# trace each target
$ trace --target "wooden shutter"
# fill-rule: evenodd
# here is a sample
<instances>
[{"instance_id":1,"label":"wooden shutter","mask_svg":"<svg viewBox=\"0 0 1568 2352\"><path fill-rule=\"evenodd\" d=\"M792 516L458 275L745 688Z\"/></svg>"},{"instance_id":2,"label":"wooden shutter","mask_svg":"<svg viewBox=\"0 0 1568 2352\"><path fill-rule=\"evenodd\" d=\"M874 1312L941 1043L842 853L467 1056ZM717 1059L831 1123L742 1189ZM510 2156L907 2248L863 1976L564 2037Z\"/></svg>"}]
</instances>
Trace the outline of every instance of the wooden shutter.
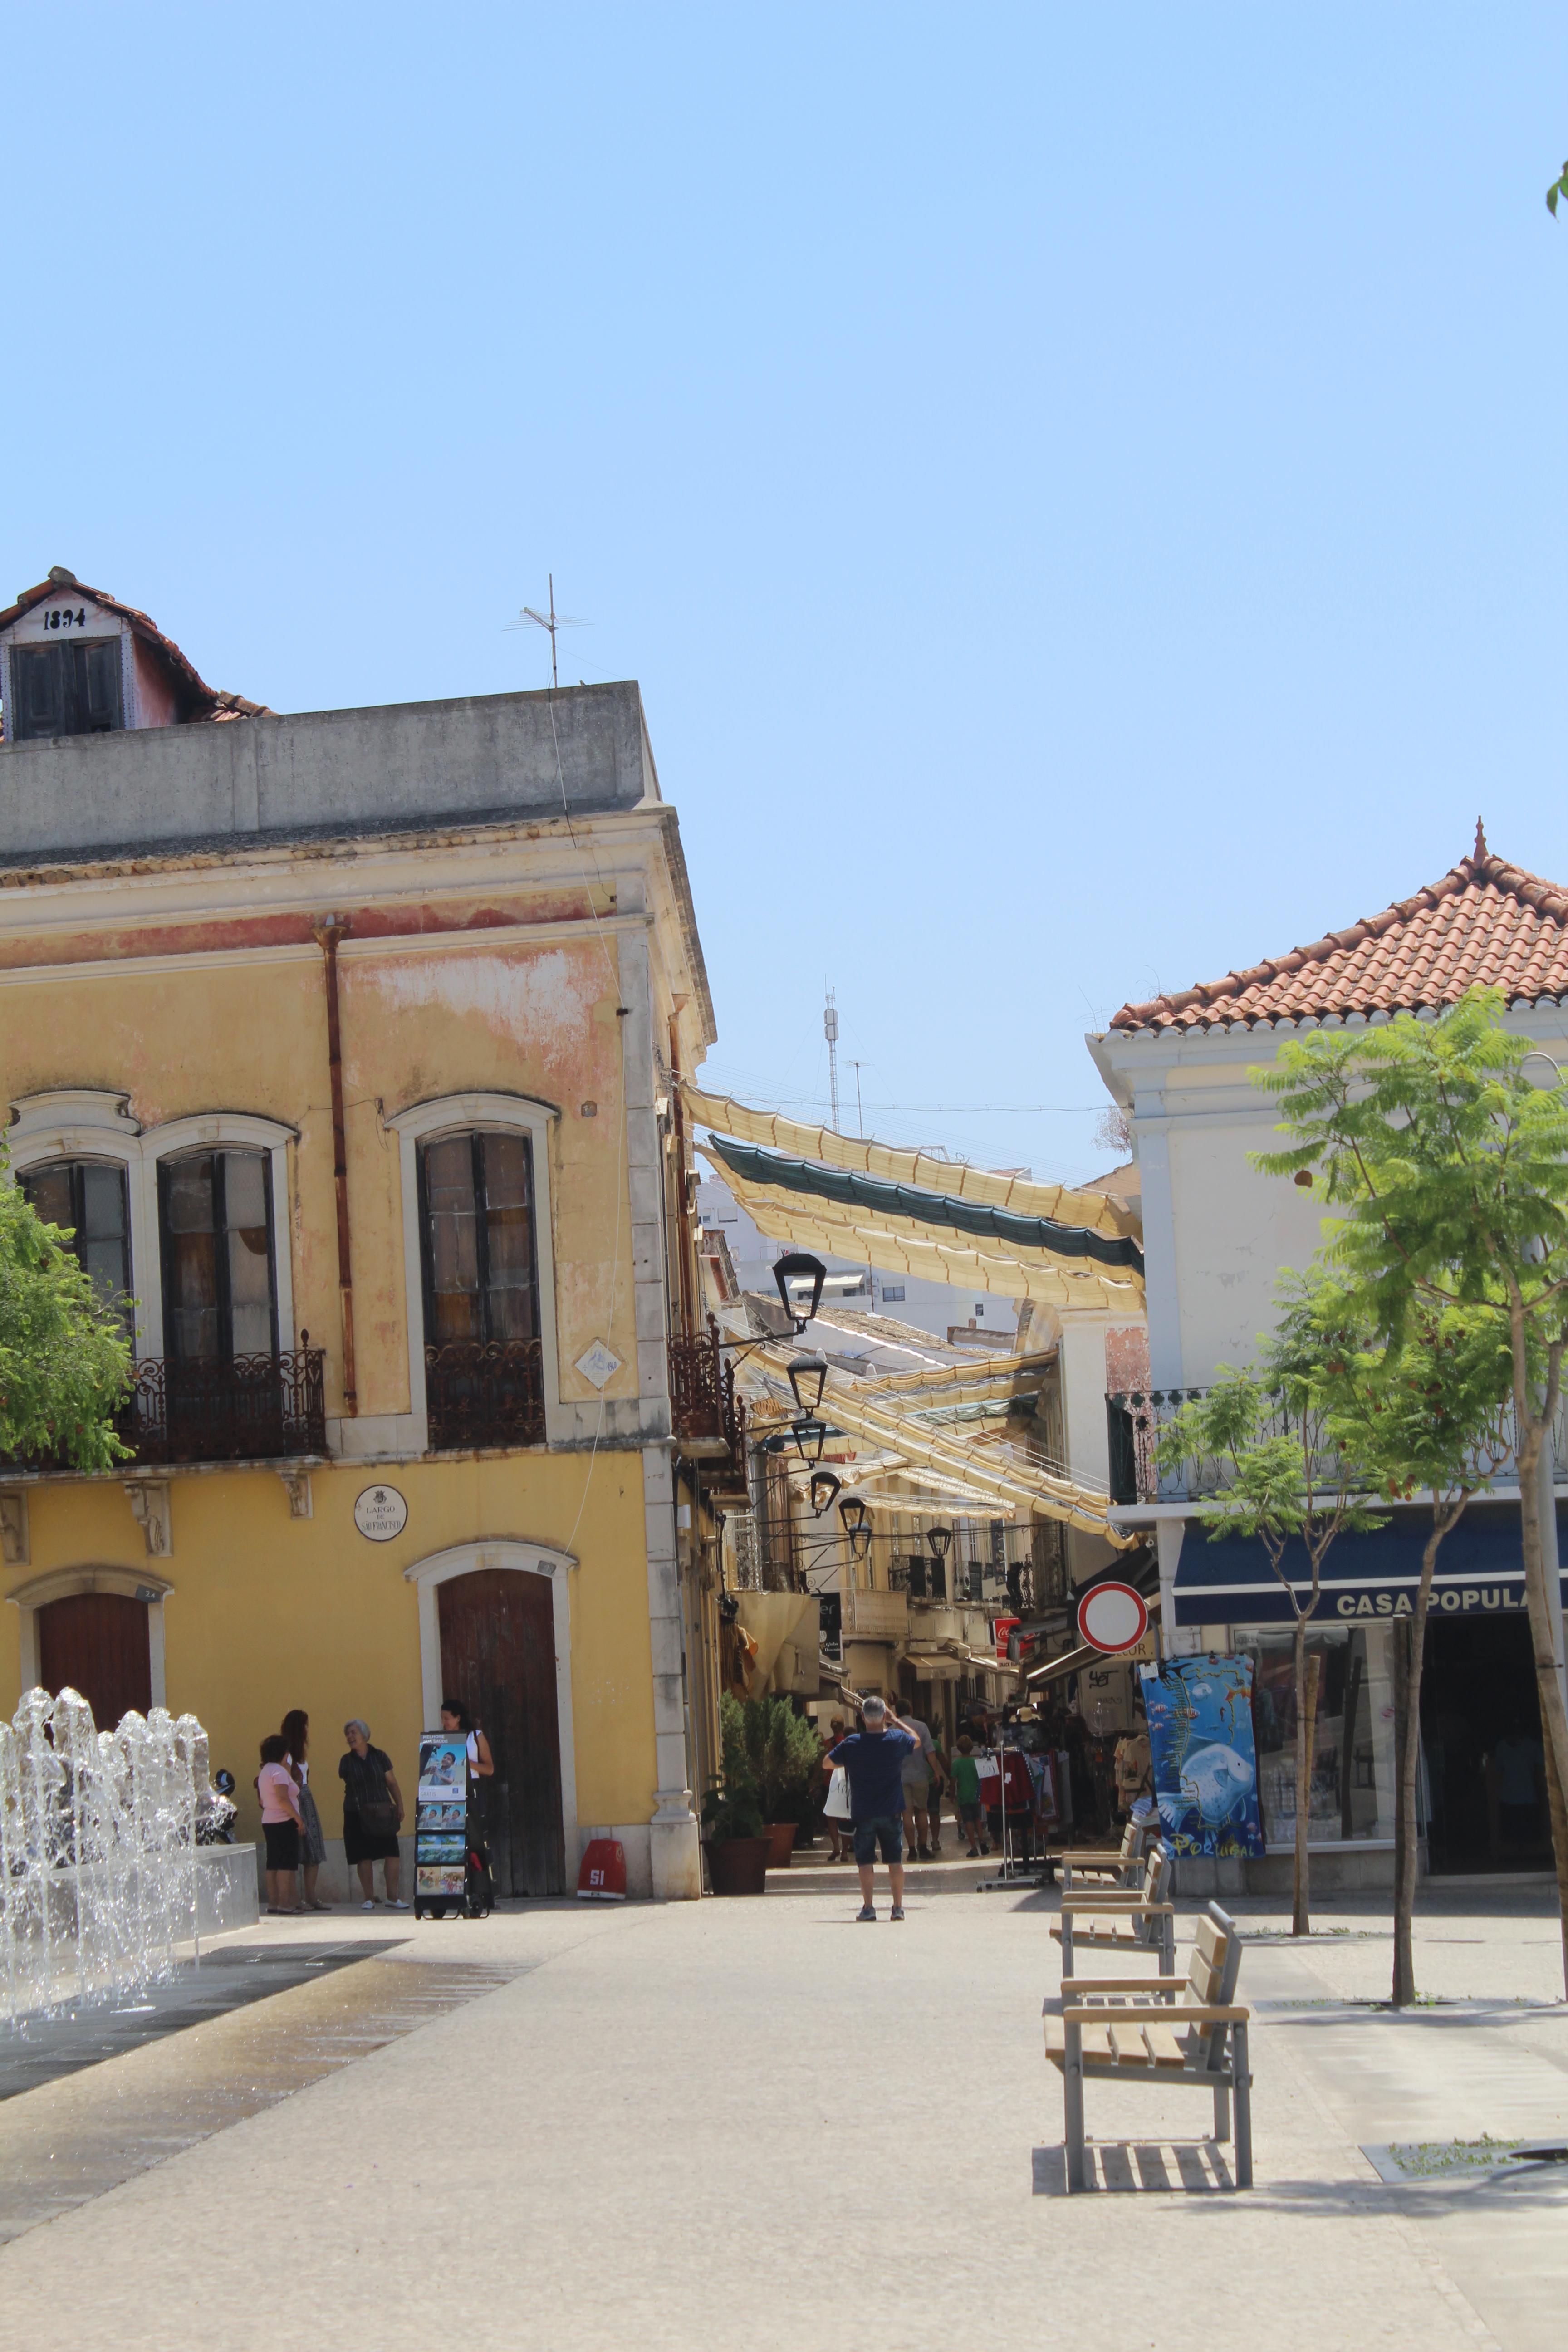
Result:
<instances>
[{"instance_id":1,"label":"wooden shutter","mask_svg":"<svg viewBox=\"0 0 1568 2352\"><path fill-rule=\"evenodd\" d=\"M78 644L68 648L76 662L79 723L72 732L114 731L121 728L121 651L119 638Z\"/></svg>"},{"instance_id":2,"label":"wooden shutter","mask_svg":"<svg viewBox=\"0 0 1568 2352\"><path fill-rule=\"evenodd\" d=\"M45 740L66 732L67 662L68 646L12 646L11 675L14 706L10 732L13 740Z\"/></svg>"}]
</instances>

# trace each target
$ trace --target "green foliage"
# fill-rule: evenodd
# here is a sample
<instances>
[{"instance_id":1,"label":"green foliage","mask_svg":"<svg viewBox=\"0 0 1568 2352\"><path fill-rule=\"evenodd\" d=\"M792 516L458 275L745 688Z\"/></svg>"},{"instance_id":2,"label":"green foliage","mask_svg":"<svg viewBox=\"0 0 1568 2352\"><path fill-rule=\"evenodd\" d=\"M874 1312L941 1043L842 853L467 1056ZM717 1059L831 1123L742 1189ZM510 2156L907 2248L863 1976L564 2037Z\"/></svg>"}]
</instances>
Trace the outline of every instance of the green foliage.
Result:
<instances>
[{"instance_id":1,"label":"green foliage","mask_svg":"<svg viewBox=\"0 0 1568 2352\"><path fill-rule=\"evenodd\" d=\"M1345 1212L1326 1229L1324 1262L1352 1289L1375 1327L1398 1341L1414 1306L1521 1307L1546 1348L1568 1328L1568 1088L1535 1081L1552 1066L1529 1042L1503 1027L1504 1003L1497 991L1476 991L1432 1022L1409 1017L1360 1032L1320 1031L1283 1043L1276 1069L1258 1073L1258 1083L1278 1095L1292 1143L1287 1150L1253 1155L1263 1173L1315 1172L1318 1196Z\"/></svg>"},{"instance_id":2,"label":"green foliage","mask_svg":"<svg viewBox=\"0 0 1568 2352\"><path fill-rule=\"evenodd\" d=\"M739 1709L747 1769L757 1789L765 1822L803 1822L816 1811L822 1748L812 1725L792 1708L787 1697L748 1698Z\"/></svg>"},{"instance_id":3,"label":"green foliage","mask_svg":"<svg viewBox=\"0 0 1568 2352\"><path fill-rule=\"evenodd\" d=\"M1568 196L1568 161L1565 161L1562 173L1547 190L1545 199L1547 208L1555 218L1560 198Z\"/></svg>"},{"instance_id":4,"label":"green foliage","mask_svg":"<svg viewBox=\"0 0 1568 2352\"><path fill-rule=\"evenodd\" d=\"M700 1816L708 1836L716 1842L761 1836L764 1826L758 1785L748 1758L744 1714L741 1703L726 1692L720 1701L721 1769L703 1797Z\"/></svg>"},{"instance_id":5,"label":"green foliage","mask_svg":"<svg viewBox=\"0 0 1568 2352\"><path fill-rule=\"evenodd\" d=\"M108 1470L131 1453L113 1433L112 1417L131 1381L131 1350L119 1316L101 1300L58 1228L44 1223L10 1178L7 1154L0 1148L0 1456L58 1455L78 1470Z\"/></svg>"},{"instance_id":6,"label":"green foliage","mask_svg":"<svg viewBox=\"0 0 1568 2352\"><path fill-rule=\"evenodd\" d=\"M1212 1540L1226 1535L1251 1538L1262 1543L1277 1576L1286 1582L1281 1561L1293 1538L1305 1548L1312 1591L1305 1605L1289 1584L1292 1603L1305 1615L1315 1607L1321 1563L1330 1543L1341 1531L1371 1529L1384 1523L1370 1507L1368 1477L1357 1455L1351 1423L1331 1426L1331 1368L1342 1367L1353 1331L1346 1305L1316 1281L1287 1275L1281 1284L1281 1318L1276 1331L1260 1341L1259 1358L1250 1370L1221 1366L1207 1394L1189 1401L1160 1434L1161 1467L1174 1470L1192 1456L1219 1464L1225 1480L1218 1493L1195 1508Z\"/></svg>"}]
</instances>

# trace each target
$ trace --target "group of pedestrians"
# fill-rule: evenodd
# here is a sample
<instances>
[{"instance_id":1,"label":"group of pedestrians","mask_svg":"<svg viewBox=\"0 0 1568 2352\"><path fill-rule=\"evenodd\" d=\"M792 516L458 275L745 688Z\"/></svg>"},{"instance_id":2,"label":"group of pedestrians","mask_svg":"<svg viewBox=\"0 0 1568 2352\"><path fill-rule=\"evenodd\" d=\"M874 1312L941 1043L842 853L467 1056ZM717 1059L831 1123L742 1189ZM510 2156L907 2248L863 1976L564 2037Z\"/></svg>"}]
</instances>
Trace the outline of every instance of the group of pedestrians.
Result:
<instances>
[{"instance_id":1,"label":"group of pedestrians","mask_svg":"<svg viewBox=\"0 0 1568 2352\"><path fill-rule=\"evenodd\" d=\"M257 1781L265 1843L268 1916L288 1916L332 1907L319 1897L317 1881L326 1850L318 1808L310 1783L308 1715L296 1708L285 1715L279 1730L262 1738ZM355 1717L343 1726L347 1747L338 1767L343 1788L343 1833L345 1860L357 1870L363 1911L374 1910L374 1875L375 1863L382 1863L386 1905L396 1911L410 1908L401 1897L401 1861L398 1836L406 1808L389 1756L371 1742L368 1724Z\"/></svg>"},{"instance_id":2,"label":"group of pedestrians","mask_svg":"<svg viewBox=\"0 0 1568 2352\"><path fill-rule=\"evenodd\" d=\"M927 1724L919 1718L899 1717L879 1696L846 1694L858 1709L859 1729L846 1733L843 1717L833 1717L822 1769L829 1774L842 1766L847 1778L850 1819L849 1840L831 1815L827 1817L835 1860L850 1849L858 1867L862 1902L858 1921L875 1922L874 1870L879 1853L889 1872L892 1921L904 1921L903 1889L905 1859L929 1859L940 1853L941 1801L944 1785L951 1785L959 1826L971 1859L988 1853L973 1735L967 1727L959 1736L951 1766Z\"/></svg>"}]
</instances>

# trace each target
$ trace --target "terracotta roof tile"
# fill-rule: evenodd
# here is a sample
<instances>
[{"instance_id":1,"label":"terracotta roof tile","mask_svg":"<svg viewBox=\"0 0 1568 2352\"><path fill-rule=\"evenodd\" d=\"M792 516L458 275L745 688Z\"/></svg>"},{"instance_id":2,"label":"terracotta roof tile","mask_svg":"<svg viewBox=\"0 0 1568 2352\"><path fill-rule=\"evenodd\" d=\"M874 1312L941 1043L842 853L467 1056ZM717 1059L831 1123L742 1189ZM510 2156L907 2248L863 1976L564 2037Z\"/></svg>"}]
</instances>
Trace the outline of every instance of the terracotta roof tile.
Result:
<instances>
[{"instance_id":1,"label":"terracotta roof tile","mask_svg":"<svg viewBox=\"0 0 1568 2352\"><path fill-rule=\"evenodd\" d=\"M1279 958L1211 983L1121 1007L1110 1024L1113 1030L1184 1030L1437 1008L1456 1002L1478 983L1500 988L1510 1003L1568 994L1568 891L1511 866L1489 851L1479 824L1475 850L1440 880L1379 914Z\"/></svg>"},{"instance_id":2,"label":"terracotta roof tile","mask_svg":"<svg viewBox=\"0 0 1568 2352\"><path fill-rule=\"evenodd\" d=\"M11 605L0 611L1 631L40 602L59 596L62 586L68 585L129 623L135 635L158 654L174 676L185 704L184 716L189 719L219 721L258 715L270 715L267 709L236 694L208 687L176 644L163 634L144 613L131 607L107 593L91 587L60 567L48 579L21 593Z\"/></svg>"}]
</instances>

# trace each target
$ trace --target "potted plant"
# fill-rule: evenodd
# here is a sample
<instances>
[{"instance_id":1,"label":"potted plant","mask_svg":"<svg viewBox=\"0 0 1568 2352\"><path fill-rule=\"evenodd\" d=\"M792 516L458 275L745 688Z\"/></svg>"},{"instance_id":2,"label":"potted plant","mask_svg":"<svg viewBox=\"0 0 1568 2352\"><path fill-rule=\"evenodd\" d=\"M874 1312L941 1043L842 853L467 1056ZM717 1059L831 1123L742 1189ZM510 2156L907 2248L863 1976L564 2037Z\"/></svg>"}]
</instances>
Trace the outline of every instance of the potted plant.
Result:
<instances>
[{"instance_id":1,"label":"potted plant","mask_svg":"<svg viewBox=\"0 0 1568 2352\"><path fill-rule=\"evenodd\" d=\"M746 1895L765 1893L765 1875L773 1842L765 1832L756 1783L750 1769L740 1706L727 1694L721 1703L721 1768L705 1793L700 1810L714 1895Z\"/></svg>"},{"instance_id":2,"label":"potted plant","mask_svg":"<svg viewBox=\"0 0 1568 2352\"><path fill-rule=\"evenodd\" d=\"M742 1706L728 1699L743 1748L749 1777L754 1784L771 1843L770 1867L788 1867L800 1826L813 1820L820 1806L820 1747L811 1723L796 1713L786 1697L748 1699Z\"/></svg>"}]
</instances>

